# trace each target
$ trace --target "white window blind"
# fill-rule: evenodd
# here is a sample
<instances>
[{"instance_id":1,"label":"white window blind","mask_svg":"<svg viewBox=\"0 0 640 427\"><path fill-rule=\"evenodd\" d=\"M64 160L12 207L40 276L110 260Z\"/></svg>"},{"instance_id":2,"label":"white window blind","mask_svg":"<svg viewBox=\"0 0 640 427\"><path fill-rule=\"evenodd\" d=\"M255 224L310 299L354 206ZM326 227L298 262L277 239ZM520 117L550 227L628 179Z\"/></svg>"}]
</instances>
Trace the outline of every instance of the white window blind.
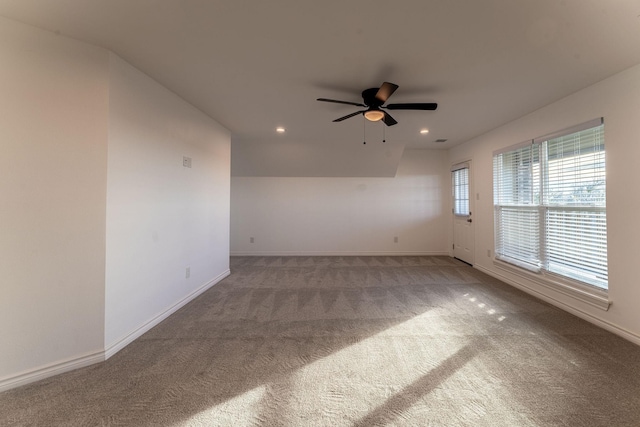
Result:
<instances>
[{"instance_id":1,"label":"white window blind","mask_svg":"<svg viewBox=\"0 0 640 427\"><path fill-rule=\"evenodd\" d=\"M467 216L470 214L469 201L469 169L468 165L464 164L452 171L452 186L453 190L454 212L455 215L460 215Z\"/></svg>"},{"instance_id":2,"label":"white window blind","mask_svg":"<svg viewBox=\"0 0 640 427\"><path fill-rule=\"evenodd\" d=\"M608 279L607 262L605 172L604 125L599 126L549 140L542 143L542 149L547 151L548 167L547 179L544 183L544 196L546 231L546 270L606 288Z\"/></svg>"},{"instance_id":3,"label":"white window blind","mask_svg":"<svg viewBox=\"0 0 640 427\"><path fill-rule=\"evenodd\" d=\"M604 126L601 119L545 138L540 138L494 154L494 203L496 258L535 271L542 271L557 274L606 289L608 284L606 225L606 186L604 136Z\"/></svg>"},{"instance_id":4,"label":"white window blind","mask_svg":"<svg viewBox=\"0 0 640 427\"><path fill-rule=\"evenodd\" d=\"M496 225L496 257L529 269L537 271L541 265L541 260L539 243L540 239L540 212L536 204L539 199L539 177L540 173L539 150L531 143L520 148L494 156L494 213Z\"/></svg>"}]
</instances>

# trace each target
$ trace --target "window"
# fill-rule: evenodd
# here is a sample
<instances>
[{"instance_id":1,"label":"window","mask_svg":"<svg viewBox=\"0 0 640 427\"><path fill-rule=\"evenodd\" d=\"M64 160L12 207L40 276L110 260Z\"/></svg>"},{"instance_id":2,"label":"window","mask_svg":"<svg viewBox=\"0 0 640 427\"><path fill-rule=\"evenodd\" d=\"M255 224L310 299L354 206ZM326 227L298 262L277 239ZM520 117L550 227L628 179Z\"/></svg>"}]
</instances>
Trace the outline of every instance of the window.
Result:
<instances>
[{"instance_id":1,"label":"window","mask_svg":"<svg viewBox=\"0 0 640 427\"><path fill-rule=\"evenodd\" d=\"M466 216L470 215L469 208L469 165L465 163L463 164L455 165L452 169L452 183L454 207L454 214L457 215Z\"/></svg>"},{"instance_id":2,"label":"window","mask_svg":"<svg viewBox=\"0 0 640 427\"><path fill-rule=\"evenodd\" d=\"M536 272L556 274L606 289L608 285L606 224L606 192L604 126L601 118L558 133L499 151L494 154L494 206L496 258Z\"/></svg>"}]
</instances>

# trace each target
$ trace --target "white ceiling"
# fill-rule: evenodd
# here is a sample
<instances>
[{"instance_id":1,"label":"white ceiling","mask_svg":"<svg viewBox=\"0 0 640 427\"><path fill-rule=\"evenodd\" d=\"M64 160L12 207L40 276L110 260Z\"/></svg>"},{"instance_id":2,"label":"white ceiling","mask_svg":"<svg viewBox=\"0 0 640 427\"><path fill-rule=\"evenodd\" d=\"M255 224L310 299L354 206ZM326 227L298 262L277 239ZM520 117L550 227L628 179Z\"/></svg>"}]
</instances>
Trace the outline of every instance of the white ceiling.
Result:
<instances>
[{"instance_id":1,"label":"white ceiling","mask_svg":"<svg viewBox=\"0 0 640 427\"><path fill-rule=\"evenodd\" d=\"M445 148L458 144L535 110L640 62L640 0L328 0L318 1L286 0L254 1L161 0L0 0L0 15L108 48L227 127L235 143L288 144L362 143L364 120L360 115L340 123L331 123L336 118L356 111L357 107L317 102L318 96L360 102L360 92L388 80L400 86L389 102L439 102L436 112L396 111L392 113L400 124L387 129L386 140L415 148ZM371 141L382 140L381 123L367 123L366 138ZM275 134L276 125L288 128L284 135ZM430 128L428 136L419 135L420 128ZM446 144L434 144L437 138L449 139Z\"/></svg>"}]
</instances>

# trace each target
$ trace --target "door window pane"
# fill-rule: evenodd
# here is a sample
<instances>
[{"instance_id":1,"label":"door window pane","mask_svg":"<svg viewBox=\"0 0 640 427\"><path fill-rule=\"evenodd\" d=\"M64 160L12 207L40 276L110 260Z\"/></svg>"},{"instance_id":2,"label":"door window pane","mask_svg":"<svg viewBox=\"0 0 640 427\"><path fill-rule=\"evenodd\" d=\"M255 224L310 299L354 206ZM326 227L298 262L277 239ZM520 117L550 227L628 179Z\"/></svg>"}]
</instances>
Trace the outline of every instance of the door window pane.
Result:
<instances>
[{"instance_id":1,"label":"door window pane","mask_svg":"<svg viewBox=\"0 0 640 427\"><path fill-rule=\"evenodd\" d=\"M454 210L455 215L469 216L469 168L461 168L463 169L458 169L452 172L452 179Z\"/></svg>"}]
</instances>

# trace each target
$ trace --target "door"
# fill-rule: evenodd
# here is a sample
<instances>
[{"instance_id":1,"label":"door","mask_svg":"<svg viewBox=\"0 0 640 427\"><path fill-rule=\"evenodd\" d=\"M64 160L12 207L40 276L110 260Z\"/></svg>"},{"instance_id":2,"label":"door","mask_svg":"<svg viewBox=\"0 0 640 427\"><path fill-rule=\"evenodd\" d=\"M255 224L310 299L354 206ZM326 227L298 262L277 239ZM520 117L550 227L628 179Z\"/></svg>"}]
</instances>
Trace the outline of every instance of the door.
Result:
<instances>
[{"instance_id":1,"label":"door","mask_svg":"<svg viewBox=\"0 0 640 427\"><path fill-rule=\"evenodd\" d=\"M453 224L453 256L469 264L473 265L474 259L474 227L471 208L471 173L470 175L471 162L466 162L457 164L452 167Z\"/></svg>"}]
</instances>

